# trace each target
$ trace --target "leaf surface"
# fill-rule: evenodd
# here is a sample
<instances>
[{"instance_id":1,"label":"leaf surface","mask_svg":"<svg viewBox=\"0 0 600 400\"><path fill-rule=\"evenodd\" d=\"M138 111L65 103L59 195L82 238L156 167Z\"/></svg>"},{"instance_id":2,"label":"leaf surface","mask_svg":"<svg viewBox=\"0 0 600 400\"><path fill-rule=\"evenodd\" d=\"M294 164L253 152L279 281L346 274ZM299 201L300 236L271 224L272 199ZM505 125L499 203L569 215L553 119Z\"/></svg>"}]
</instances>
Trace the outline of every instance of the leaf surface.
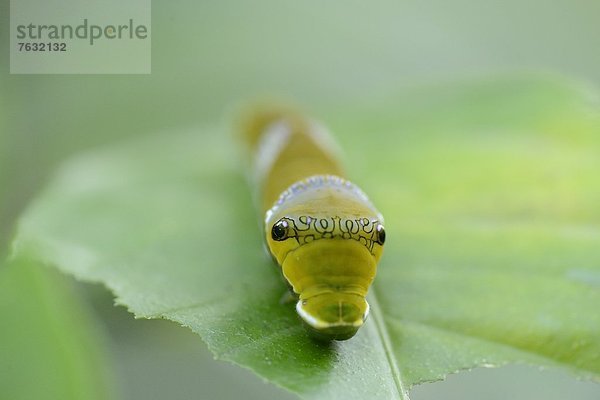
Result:
<instances>
[{"instance_id":1,"label":"leaf surface","mask_svg":"<svg viewBox=\"0 0 600 400\"><path fill-rule=\"evenodd\" d=\"M0 332L0 397L4 399L21 400L36 399L59 400L76 400L81 399L102 400L115 398L114 384L109 369L109 361L105 355L105 339L80 303L78 297L67 281L56 272L29 260L15 259L0 267L0 314L2 321Z\"/></svg>"},{"instance_id":2,"label":"leaf surface","mask_svg":"<svg viewBox=\"0 0 600 400\"><path fill-rule=\"evenodd\" d=\"M21 221L16 246L18 253L33 255L83 280L104 283L139 318L168 318L196 331L218 357L245 366L272 382L308 398L378 399L405 398L409 387L462 369L518 362L568 369L580 378L600 380L600 220L600 156L600 124L596 105L580 89L543 79L511 79L417 90L346 111L326 113L347 155L351 179L369 194L386 218L388 240L378 276L370 294L373 313L365 327L350 341L324 345L309 340L290 305L278 302L286 288L263 250L259 226L236 146L222 128L210 126L160 135L83 155L66 164Z\"/></svg>"}]
</instances>

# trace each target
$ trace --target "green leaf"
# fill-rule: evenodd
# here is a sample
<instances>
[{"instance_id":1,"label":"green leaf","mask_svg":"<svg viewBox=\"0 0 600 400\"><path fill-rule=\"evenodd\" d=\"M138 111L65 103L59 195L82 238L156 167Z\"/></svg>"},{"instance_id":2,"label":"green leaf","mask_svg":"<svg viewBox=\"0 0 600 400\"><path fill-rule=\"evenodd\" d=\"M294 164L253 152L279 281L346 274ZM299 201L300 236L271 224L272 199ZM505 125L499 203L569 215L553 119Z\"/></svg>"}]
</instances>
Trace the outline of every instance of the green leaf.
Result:
<instances>
[{"instance_id":1,"label":"green leaf","mask_svg":"<svg viewBox=\"0 0 600 400\"><path fill-rule=\"evenodd\" d=\"M114 398L114 389L108 367L103 338L70 286L58 273L30 261L19 259L12 261L0 269L0 317L2 321L0 332L0 397L4 399L20 400L37 399L57 400L84 399L97 400Z\"/></svg>"},{"instance_id":2,"label":"green leaf","mask_svg":"<svg viewBox=\"0 0 600 400\"><path fill-rule=\"evenodd\" d=\"M517 362L567 369L580 378L600 380L600 253L599 239L600 165L600 117L584 91L545 79L509 79L415 90L340 113L325 113L347 154L351 178L367 191L386 217L387 247L371 294L372 318L353 340L325 345L310 341L290 306L278 302L285 288L262 247L260 231L236 146L218 126L165 134L84 155L67 163L21 221L17 243L18 252L33 255L83 280L105 283L138 318L167 318L190 328L206 341L216 357L245 366L274 383L309 398L404 398L411 385L442 378L461 369Z\"/></svg>"}]
</instances>

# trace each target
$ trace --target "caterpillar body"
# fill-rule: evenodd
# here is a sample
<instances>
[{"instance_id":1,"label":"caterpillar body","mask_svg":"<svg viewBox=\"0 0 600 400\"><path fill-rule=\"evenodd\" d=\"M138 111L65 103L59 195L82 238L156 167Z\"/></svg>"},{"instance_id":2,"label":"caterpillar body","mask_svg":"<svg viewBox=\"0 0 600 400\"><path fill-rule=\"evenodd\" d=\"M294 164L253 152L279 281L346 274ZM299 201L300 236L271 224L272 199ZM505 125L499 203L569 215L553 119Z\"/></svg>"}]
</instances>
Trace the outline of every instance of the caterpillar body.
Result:
<instances>
[{"instance_id":1,"label":"caterpillar body","mask_svg":"<svg viewBox=\"0 0 600 400\"><path fill-rule=\"evenodd\" d=\"M241 129L252 156L252 172L257 201L264 223L264 235L266 246L279 268L292 293L297 300L296 311L311 333L316 337L328 340L345 340L354 336L367 318L369 311L366 295L374 278L385 240L385 233L383 217L360 188L346 179L336 153L332 139L322 126L292 110L277 108L268 108L250 112Z\"/></svg>"}]
</instances>

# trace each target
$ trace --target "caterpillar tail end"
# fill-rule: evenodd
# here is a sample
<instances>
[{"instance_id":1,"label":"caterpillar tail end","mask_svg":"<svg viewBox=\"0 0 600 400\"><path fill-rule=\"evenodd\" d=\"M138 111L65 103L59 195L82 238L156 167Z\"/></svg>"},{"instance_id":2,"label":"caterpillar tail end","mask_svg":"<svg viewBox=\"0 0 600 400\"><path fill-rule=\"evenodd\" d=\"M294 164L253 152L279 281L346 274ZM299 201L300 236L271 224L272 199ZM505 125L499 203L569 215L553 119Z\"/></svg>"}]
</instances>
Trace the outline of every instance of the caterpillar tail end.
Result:
<instances>
[{"instance_id":1,"label":"caterpillar tail end","mask_svg":"<svg viewBox=\"0 0 600 400\"><path fill-rule=\"evenodd\" d=\"M241 133L242 141L246 143L251 150L255 149L262 135L267 127L278 120L285 119L300 119L301 115L296 108L283 102L269 101L262 101L246 107L242 109L237 120L237 131Z\"/></svg>"}]
</instances>

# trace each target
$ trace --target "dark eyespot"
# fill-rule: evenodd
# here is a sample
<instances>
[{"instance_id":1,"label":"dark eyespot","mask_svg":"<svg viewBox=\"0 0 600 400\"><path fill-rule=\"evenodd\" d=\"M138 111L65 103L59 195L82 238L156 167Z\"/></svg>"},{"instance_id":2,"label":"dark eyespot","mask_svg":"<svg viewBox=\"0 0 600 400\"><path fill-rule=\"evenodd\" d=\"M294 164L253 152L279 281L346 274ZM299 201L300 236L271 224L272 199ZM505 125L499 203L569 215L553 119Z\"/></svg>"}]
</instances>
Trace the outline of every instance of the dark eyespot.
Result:
<instances>
[{"instance_id":1,"label":"dark eyespot","mask_svg":"<svg viewBox=\"0 0 600 400\"><path fill-rule=\"evenodd\" d=\"M273 240L278 241L282 241L286 239L287 239L288 229L288 225L287 221L283 220L280 220L274 224L271 231L271 235Z\"/></svg>"},{"instance_id":2,"label":"dark eyespot","mask_svg":"<svg viewBox=\"0 0 600 400\"><path fill-rule=\"evenodd\" d=\"M376 229L377 233L377 243L381 245L382 245L385 243L386 235L384 227L380 224L378 224Z\"/></svg>"}]
</instances>

